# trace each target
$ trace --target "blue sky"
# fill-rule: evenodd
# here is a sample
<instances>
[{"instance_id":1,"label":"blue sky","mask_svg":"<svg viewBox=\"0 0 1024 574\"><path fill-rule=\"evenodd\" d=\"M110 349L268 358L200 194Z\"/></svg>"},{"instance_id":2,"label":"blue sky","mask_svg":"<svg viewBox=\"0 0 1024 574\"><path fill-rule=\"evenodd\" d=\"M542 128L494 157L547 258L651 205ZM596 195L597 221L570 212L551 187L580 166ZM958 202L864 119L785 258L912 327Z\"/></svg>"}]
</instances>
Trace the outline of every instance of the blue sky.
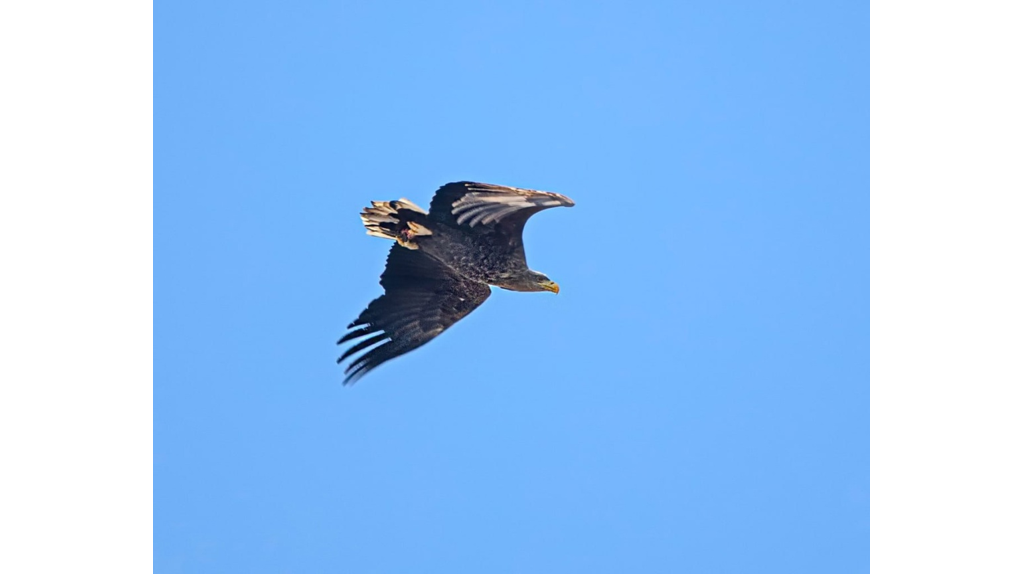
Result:
<instances>
[{"instance_id":1,"label":"blue sky","mask_svg":"<svg viewBox=\"0 0 1024 574\"><path fill-rule=\"evenodd\" d=\"M154 551L156 572L531 572L866 572L868 568L868 233L868 4L864 2L485 3L159 2L155 14L155 274ZM437 340L344 388L335 340L375 296L389 243L365 235L357 214L370 200L406 197L424 206L441 183L466 179L556 191L574 198L577 207L546 211L532 218L524 234L530 264L562 285L560 295L496 292L484 305Z\"/></svg>"}]
</instances>

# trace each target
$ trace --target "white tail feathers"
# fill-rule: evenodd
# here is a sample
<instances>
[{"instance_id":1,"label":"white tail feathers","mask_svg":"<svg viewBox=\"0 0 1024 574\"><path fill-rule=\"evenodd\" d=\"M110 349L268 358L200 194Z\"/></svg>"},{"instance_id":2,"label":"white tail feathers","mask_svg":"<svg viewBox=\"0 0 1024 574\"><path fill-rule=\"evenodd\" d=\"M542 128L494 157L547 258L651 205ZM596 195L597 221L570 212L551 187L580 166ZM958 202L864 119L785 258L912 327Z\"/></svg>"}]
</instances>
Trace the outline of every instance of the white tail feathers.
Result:
<instances>
[{"instance_id":1,"label":"white tail feathers","mask_svg":"<svg viewBox=\"0 0 1024 574\"><path fill-rule=\"evenodd\" d=\"M413 237L431 235L432 231L423 225L410 221L409 214L402 215L398 212L405 209L425 216L426 211L405 198L393 201L372 201L372 206L364 209L360 216L369 235L398 241L402 245L411 249L418 248L410 241Z\"/></svg>"}]
</instances>

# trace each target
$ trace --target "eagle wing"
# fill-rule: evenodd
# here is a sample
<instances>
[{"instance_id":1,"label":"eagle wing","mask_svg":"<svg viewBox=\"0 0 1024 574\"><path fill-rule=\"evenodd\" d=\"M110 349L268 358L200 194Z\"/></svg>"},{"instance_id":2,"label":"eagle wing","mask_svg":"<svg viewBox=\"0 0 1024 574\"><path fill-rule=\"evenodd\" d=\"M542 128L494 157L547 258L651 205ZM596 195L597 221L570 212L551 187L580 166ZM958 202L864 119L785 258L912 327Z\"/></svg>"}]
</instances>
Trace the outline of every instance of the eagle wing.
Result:
<instances>
[{"instance_id":1,"label":"eagle wing","mask_svg":"<svg viewBox=\"0 0 1024 574\"><path fill-rule=\"evenodd\" d=\"M380 282L386 293L374 300L348 327L350 331L338 341L338 345L352 341L353 345L338 359L338 363L378 343L382 343L354 359L346 369L346 385L351 383L383 363L415 349L436 337L482 304L491 295L489 286L457 275L445 266L420 251L411 250L396 244L391 249Z\"/></svg>"},{"instance_id":2,"label":"eagle wing","mask_svg":"<svg viewBox=\"0 0 1024 574\"><path fill-rule=\"evenodd\" d=\"M570 198L556 193L473 182L458 182L445 185L436 192L431 202L429 213L431 218L472 232L483 233L497 232L507 236L515 242L521 243L522 232L528 218L541 210L561 206L571 207L575 204Z\"/></svg>"}]
</instances>

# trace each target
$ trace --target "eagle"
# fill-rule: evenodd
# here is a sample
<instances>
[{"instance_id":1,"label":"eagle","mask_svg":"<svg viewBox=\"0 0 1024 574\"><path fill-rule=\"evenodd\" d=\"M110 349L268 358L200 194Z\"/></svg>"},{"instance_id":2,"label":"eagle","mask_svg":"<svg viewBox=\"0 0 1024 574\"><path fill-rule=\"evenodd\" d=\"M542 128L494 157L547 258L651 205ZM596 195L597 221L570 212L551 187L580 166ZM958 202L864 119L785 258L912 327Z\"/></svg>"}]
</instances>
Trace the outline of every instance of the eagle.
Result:
<instances>
[{"instance_id":1,"label":"eagle","mask_svg":"<svg viewBox=\"0 0 1024 574\"><path fill-rule=\"evenodd\" d=\"M570 198L556 193L474 182L463 181L445 184L436 191L427 212L407 199L371 202L371 206L363 209L361 219L369 235L396 241L390 250L380 282L385 294L371 302L348 327L348 331L337 343L351 345L338 360L339 364L354 356L345 371L345 385L350 384L385 362L412 351L433 339L481 305L490 295L492 286L514 291L559 293L558 284L527 266L522 236L525 223L533 214L548 208L575 205Z\"/></svg>"}]
</instances>

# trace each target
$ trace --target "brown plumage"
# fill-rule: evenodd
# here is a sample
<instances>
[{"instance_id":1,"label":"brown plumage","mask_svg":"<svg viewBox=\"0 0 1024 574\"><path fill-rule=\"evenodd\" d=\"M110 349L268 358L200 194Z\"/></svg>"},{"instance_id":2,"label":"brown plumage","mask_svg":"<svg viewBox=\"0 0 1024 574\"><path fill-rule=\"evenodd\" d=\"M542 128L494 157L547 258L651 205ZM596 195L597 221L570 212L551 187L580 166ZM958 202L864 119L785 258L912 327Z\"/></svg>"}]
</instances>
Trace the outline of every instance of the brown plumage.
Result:
<instances>
[{"instance_id":1,"label":"brown plumage","mask_svg":"<svg viewBox=\"0 0 1024 574\"><path fill-rule=\"evenodd\" d=\"M346 384L351 383L383 363L425 344L478 307L490 294L490 285L517 291L559 291L558 285L542 274L528 269L522 239L524 225L532 214L551 207L575 205L568 197L554 193L472 182L458 182L445 185L434 194L428 213L408 200L375 201L360 214L369 235L395 240L380 281L386 293L373 301L349 326L350 331L339 340L339 344L351 342L352 346L338 359L339 363L363 351L346 368Z\"/></svg>"}]
</instances>

